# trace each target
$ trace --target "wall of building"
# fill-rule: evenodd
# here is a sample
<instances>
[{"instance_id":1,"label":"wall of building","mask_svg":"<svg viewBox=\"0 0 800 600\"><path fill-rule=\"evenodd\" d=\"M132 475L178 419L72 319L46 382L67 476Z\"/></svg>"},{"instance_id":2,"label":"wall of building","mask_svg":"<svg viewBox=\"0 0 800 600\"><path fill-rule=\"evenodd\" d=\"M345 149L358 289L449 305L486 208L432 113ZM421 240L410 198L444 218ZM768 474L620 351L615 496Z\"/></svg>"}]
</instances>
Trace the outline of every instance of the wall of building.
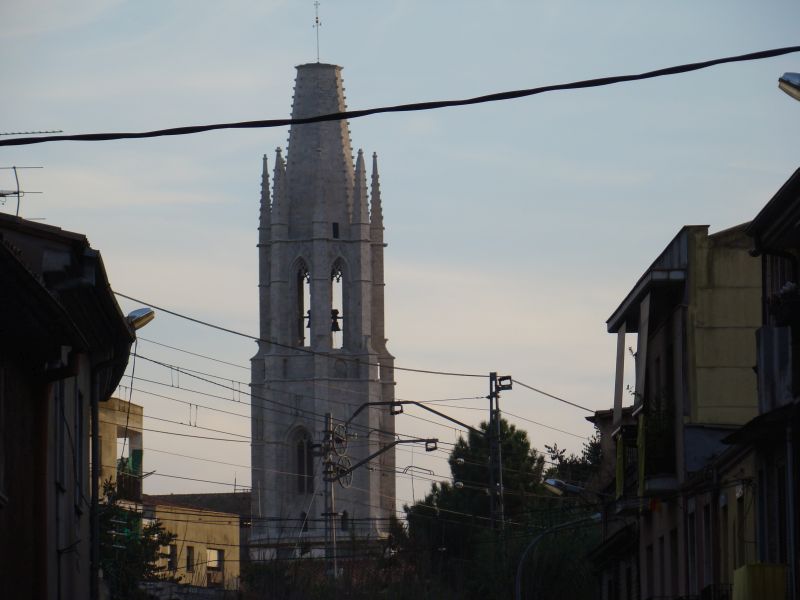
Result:
<instances>
[{"instance_id":1,"label":"wall of building","mask_svg":"<svg viewBox=\"0 0 800 600\"><path fill-rule=\"evenodd\" d=\"M139 474L141 474L141 465L143 446L142 428L143 424L143 407L115 397L111 397L106 401L100 403L99 413L100 423L99 429L100 439L101 489L104 482L110 481L116 485L119 455L118 440L127 436L126 455L131 457L134 453L139 452ZM129 500L141 500L132 498L125 498Z\"/></svg>"},{"instance_id":2,"label":"wall of building","mask_svg":"<svg viewBox=\"0 0 800 600\"><path fill-rule=\"evenodd\" d=\"M691 370L689 386L691 402L689 420L694 423L740 425L757 415L757 379L752 367L756 364L755 332L761 322L761 260L750 255L751 241L744 233L743 228L739 227L709 236L694 232L690 250L691 269L689 276L688 336L687 340Z\"/></svg>"},{"instance_id":3,"label":"wall of building","mask_svg":"<svg viewBox=\"0 0 800 600\"><path fill-rule=\"evenodd\" d=\"M172 504L145 504L145 517L158 519L167 530L178 535L173 543L174 548L163 547L162 552L172 557L159 559L158 566L167 569L169 575L179 577L181 583L204 587L222 587L226 589L238 589L240 572L239 553L240 544L239 527L239 514L208 511ZM209 551L220 552L222 559L218 567L211 567L208 562L211 558Z\"/></svg>"}]
</instances>

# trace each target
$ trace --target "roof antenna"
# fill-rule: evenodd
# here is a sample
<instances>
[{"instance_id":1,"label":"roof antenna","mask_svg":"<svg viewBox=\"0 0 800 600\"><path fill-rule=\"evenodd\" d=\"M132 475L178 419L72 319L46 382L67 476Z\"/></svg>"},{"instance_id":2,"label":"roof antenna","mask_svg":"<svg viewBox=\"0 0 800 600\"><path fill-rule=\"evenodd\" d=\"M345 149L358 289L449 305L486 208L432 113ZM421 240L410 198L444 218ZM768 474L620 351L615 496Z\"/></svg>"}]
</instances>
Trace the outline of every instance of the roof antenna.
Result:
<instances>
[{"instance_id":1,"label":"roof antenna","mask_svg":"<svg viewBox=\"0 0 800 600\"><path fill-rule=\"evenodd\" d=\"M15 195L17 199L16 216L19 217L20 203L20 198L26 194L39 193L42 192L21 191L19 185L18 169L41 169L41 166L34 166L22 167L13 166L9 167L0 167L0 169L6 170L11 169L14 173L16 185L16 191L10 190L0 190L0 204L5 202L4 198L10 196Z\"/></svg>"},{"instance_id":2,"label":"roof antenna","mask_svg":"<svg viewBox=\"0 0 800 600\"><path fill-rule=\"evenodd\" d=\"M320 4L318 0L315 0L314 4L315 10L315 22L314 27L316 31L316 53L317 63L321 62L320 61L319 46L319 30L322 24L319 17L319 6Z\"/></svg>"}]
</instances>

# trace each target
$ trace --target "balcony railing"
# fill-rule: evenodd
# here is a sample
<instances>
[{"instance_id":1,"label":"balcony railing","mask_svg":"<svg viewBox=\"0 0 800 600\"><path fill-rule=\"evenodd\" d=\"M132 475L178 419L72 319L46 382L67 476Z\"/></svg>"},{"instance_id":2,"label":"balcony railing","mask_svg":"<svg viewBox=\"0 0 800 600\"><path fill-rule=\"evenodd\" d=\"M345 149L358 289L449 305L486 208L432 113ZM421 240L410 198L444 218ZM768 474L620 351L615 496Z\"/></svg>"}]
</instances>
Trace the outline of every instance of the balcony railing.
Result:
<instances>
[{"instance_id":1,"label":"balcony railing","mask_svg":"<svg viewBox=\"0 0 800 600\"><path fill-rule=\"evenodd\" d=\"M644 456L645 460L645 477L665 475L674 475L676 471L675 458L675 432L673 411L668 408L663 408L659 410L649 410L645 412L645 438L644 442L645 448Z\"/></svg>"},{"instance_id":2,"label":"balcony railing","mask_svg":"<svg viewBox=\"0 0 800 600\"><path fill-rule=\"evenodd\" d=\"M133 474L122 472L118 472L117 477L117 494L119 499L140 503L142 500L142 481L141 477Z\"/></svg>"},{"instance_id":3,"label":"balcony railing","mask_svg":"<svg viewBox=\"0 0 800 600\"><path fill-rule=\"evenodd\" d=\"M792 328L788 326L773 327L765 326L757 330L758 372L759 413L763 414L792 402L797 392L796 388L800 382L797 371L800 357L793 356L793 343Z\"/></svg>"}]
</instances>

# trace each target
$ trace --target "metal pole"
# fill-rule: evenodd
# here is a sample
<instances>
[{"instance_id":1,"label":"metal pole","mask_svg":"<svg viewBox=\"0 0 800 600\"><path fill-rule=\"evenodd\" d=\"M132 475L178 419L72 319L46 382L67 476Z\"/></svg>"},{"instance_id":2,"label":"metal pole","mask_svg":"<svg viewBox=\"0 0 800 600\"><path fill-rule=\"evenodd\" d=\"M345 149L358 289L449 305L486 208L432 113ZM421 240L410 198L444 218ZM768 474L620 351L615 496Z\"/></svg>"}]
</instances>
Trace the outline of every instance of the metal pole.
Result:
<instances>
[{"instance_id":1,"label":"metal pole","mask_svg":"<svg viewBox=\"0 0 800 600\"><path fill-rule=\"evenodd\" d=\"M326 413L325 418L325 429L323 437L322 449L323 455L323 468L325 483L325 501L324 505L325 527L326 558L330 560L332 554L330 514L331 512L331 495L333 482L331 481L332 469L330 441L330 437L332 429L332 413Z\"/></svg>"},{"instance_id":2,"label":"metal pole","mask_svg":"<svg viewBox=\"0 0 800 600\"><path fill-rule=\"evenodd\" d=\"M90 599L95 600L99 599L100 543L99 508L100 480L101 476L99 427L99 406L98 387L96 371L92 370L90 381L91 429L91 494L90 517Z\"/></svg>"},{"instance_id":3,"label":"metal pole","mask_svg":"<svg viewBox=\"0 0 800 600\"><path fill-rule=\"evenodd\" d=\"M790 420L786 429L786 451L787 455L786 462L786 480L788 498L787 507L788 517L787 521L789 537L788 550L789 580L790 587L789 600L797 600L797 551L796 516L796 504L794 458L793 431L792 423Z\"/></svg>"},{"instance_id":4,"label":"metal pole","mask_svg":"<svg viewBox=\"0 0 800 600\"><path fill-rule=\"evenodd\" d=\"M495 382L495 419L497 452L497 472L498 498L497 509L501 532L504 528L504 492L502 460L501 415L499 403L500 395L497 389L497 382Z\"/></svg>"},{"instance_id":5,"label":"metal pole","mask_svg":"<svg viewBox=\"0 0 800 600\"><path fill-rule=\"evenodd\" d=\"M489 445L489 490L490 512L490 521L492 529L495 529L497 525L496 520L495 497L496 490L495 481L496 457L495 448L494 405L496 381L497 376L496 372L490 372L489 398L489 421L487 430Z\"/></svg>"},{"instance_id":6,"label":"metal pole","mask_svg":"<svg viewBox=\"0 0 800 600\"><path fill-rule=\"evenodd\" d=\"M333 573L334 580L338 579L337 553L336 526L335 496L334 484L332 481L330 485L331 493L331 517L330 515L331 523L332 547Z\"/></svg>"},{"instance_id":7,"label":"metal pole","mask_svg":"<svg viewBox=\"0 0 800 600\"><path fill-rule=\"evenodd\" d=\"M497 372L490 372L490 391L488 396L490 403L490 418L488 432L490 443L490 508L493 527L502 530L504 526L503 487L502 470L501 433L501 419L499 405L499 390Z\"/></svg>"}]
</instances>

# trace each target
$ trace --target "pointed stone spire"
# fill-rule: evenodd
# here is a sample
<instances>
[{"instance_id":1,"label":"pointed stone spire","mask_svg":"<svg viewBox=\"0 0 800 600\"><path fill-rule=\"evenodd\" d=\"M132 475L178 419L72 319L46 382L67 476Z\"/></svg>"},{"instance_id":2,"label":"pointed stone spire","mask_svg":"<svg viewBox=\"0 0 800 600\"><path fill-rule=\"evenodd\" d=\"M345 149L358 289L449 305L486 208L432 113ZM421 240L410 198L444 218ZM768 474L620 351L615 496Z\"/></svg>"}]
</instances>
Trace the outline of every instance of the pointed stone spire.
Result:
<instances>
[{"instance_id":1,"label":"pointed stone spire","mask_svg":"<svg viewBox=\"0 0 800 600\"><path fill-rule=\"evenodd\" d=\"M357 156L354 179L353 208L352 222L354 225L369 224L369 213L365 163L363 155L363 150L359 149Z\"/></svg>"},{"instance_id":2,"label":"pointed stone spire","mask_svg":"<svg viewBox=\"0 0 800 600\"><path fill-rule=\"evenodd\" d=\"M350 206L354 186L352 149L347 121L342 120L292 125L289 131L288 160L286 171L288 197L288 210L287 214L290 236L295 237L313 237L313 223L329 232L332 223L346 224L351 221ZM298 119L346 111L346 107L340 66L327 64L311 63L298 66L291 117Z\"/></svg>"},{"instance_id":3,"label":"pointed stone spire","mask_svg":"<svg viewBox=\"0 0 800 600\"><path fill-rule=\"evenodd\" d=\"M288 225L288 205L286 178L286 168L280 146L276 150L275 165L273 179L273 200L271 220L274 225Z\"/></svg>"},{"instance_id":4,"label":"pointed stone spire","mask_svg":"<svg viewBox=\"0 0 800 600\"><path fill-rule=\"evenodd\" d=\"M371 198L371 239L374 241L382 240L384 227L378 167L377 157L377 153L373 153L370 196Z\"/></svg>"},{"instance_id":5,"label":"pointed stone spire","mask_svg":"<svg viewBox=\"0 0 800 600\"><path fill-rule=\"evenodd\" d=\"M269 242L271 231L271 213L270 190L268 168L268 162L267 155L263 154L261 190L260 210L259 233L259 244L265 244Z\"/></svg>"}]
</instances>

